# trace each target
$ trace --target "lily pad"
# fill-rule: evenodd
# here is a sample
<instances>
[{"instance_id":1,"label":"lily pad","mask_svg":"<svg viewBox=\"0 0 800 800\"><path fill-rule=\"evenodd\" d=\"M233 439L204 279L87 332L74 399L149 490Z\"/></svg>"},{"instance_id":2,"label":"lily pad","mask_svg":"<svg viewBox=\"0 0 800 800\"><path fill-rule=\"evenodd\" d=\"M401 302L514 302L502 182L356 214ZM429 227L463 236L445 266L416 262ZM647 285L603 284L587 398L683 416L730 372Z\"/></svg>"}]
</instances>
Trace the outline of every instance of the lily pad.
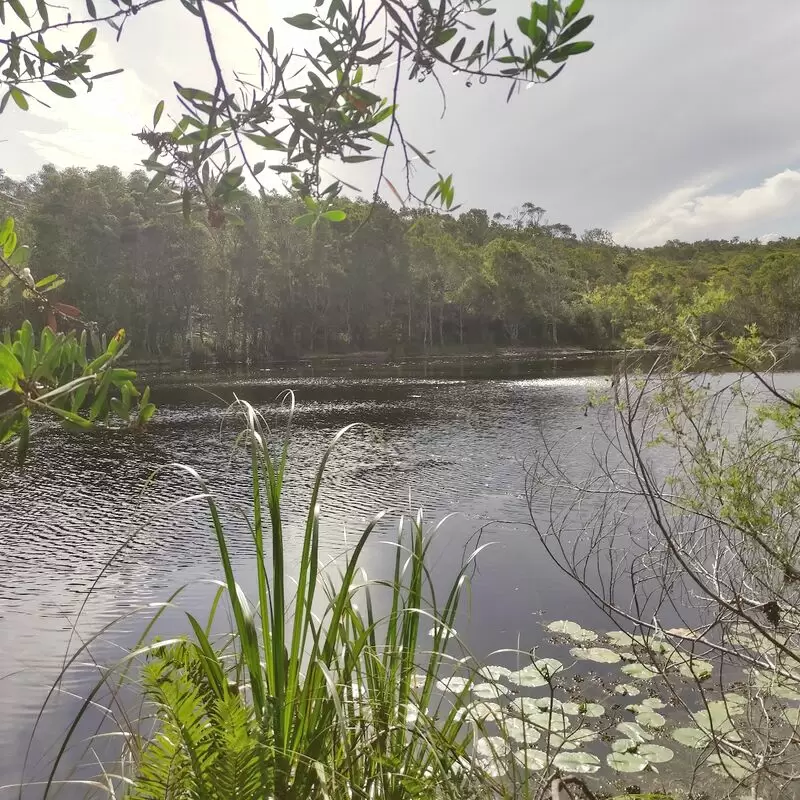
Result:
<instances>
[{"instance_id":1,"label":"lily pad","mask_svg":"<svg viewBox=\"0 0 800 800\"><path fill-rule=\"evenodd\" d=\"M581 752L568 752L564 753L559 753L554 757L553 762L554 766L569 773L582 774L589 774L597 772L601 767L601 763L599 759L592 754Z\"/></svg>"},{"instance_id":2,"label":"lily pad","mask_svg":"<svg viewBox=\"0 0 800 800\"><path fill-rule=\"evenodd\" d=\"M492 682L496 682L502 679L508 678L511 674L511 670L502 666L486 666L479 669L478 673L483 680Z\"/></svg>"},{"instance_id":3,"label":"lily pad","mask_svg":"<svg viewBox=\"0 0 800 800\"><path fill-rule=\"evenodd\" d=\"M637 714L636 721L639 725L649 728L656 729L661 728L665 725L666 721L665 717L657 712L653 711L648 711Z\"/></svg>"},{"instance_id":4,"label":"lily pad","mask_svg":"<svg viewBox=\"0 0 800 800\"><path fill-rule=\"evenodd\" d=\"M741 781L745 780L751 776L755 770L753 766L741 756L734 756L728 753L722 752L715 752L709 755L707 763L711 766L714 772L737 781Z\"/></svg>"},{"instance_id":5,"label":"lily pad","mask_svg":"<svg viewBox=\"0 0 800 800\"><path fill-rule=\"evenodd\" d=\"M490 683L482 683L472 687L471 691L474 696L482 700L495 700L507 695L508 691L505 687Z\"/></svg>"},{"instance_id":6,"label":"lily pad","mask_svg":"<svg viewBox=\"0 0 800 800\"><path fill-rule=\"evenodd\" d=\"M575 658L581 660L586 660L601 663L617 663L621 660L621 656L616 652L606 648L596 647L590 648L572 648L569 653Z\"/></svg>"},{"instance_id":7,"label":"lily pad","mask_svg":"<svg viewBox=\"0 0 800 800\"><path fill-rule=\"evenodd\" d=\"M539 750L531 748L524 748L517 750L514 754L514 758L522 768L531 771L539 771L545 769L548 762L547 755L543 752Z\"/></svg>"},{"instance_id":8,"label":"lily pad","mask_svg":"<svg viewBox=\"0 0 800 800\"><path fill-rule=\"evenodd\" d=\"M586 746L598 738L598 733L587 728L581 728L573 731L570 731L563 735L551 734L550 739L551 747L560 750L574 750L580 747Z\"/></svg>"},{"instance_id":9,"label":"lily pad","mask_svg":"<svg viewBox=\"0 0 800 800\"><path fill-rule=\"evenodd\" d=\"M702 749L709 741L709 737L701 730L697 728L692 728L684 727L672 731L672 738L676 741L683 745L697 749Z\"/></svg>"},{"instance_id":10,"label":"lily pad","mask_svg":"<svg viewBox=\"0 0 800 800\"><path fill-rule=\"evenodd\" d=\"M616 694L626 696L636 696L640 694L641 690L637 686L630 684L620 684L615 686L614 691Z\"/></svg>"},{"instance_id":11,"label":"lily pad","mask_svg":"<svg viewBox=\"0 0 800 800\"><path fill-rule=\"evenodd\" d=\"M477 702L468 706L465 710L466 715L476 722L490 721L494 722L503 717L503 712L499 704L490 702Z\"/></svg>"},{"instance_id":12,"label":"lily pad","mask_svg":"<svg viewBox=\"0 0 800 800\"><path fill-rule=\"evenodd\" d=\"M690 678L694 678L698 680L704 680L710 677L713 673L713 666L710 662L699 659L691 658L684 662L679 668L679 672L683 677Z\"/></svg>"},{"instance_id":13,"label":"lily pad","mask_svg":"<svg viewBox=\"0 0 800 800\"><path fill-rule=\"evenodd\" d=\"M442 632L444 640L452 637L457 636L457 632L454 628L450 628L445 625L435 625L429 629L428 634L429 636L434 637L439 633L440 627Z\"/></svg>"},{"instance_id":14,"label":"lily pad","mask_svg":"<svg viewBox=\"0 0 800 800\"><path fill-rule=\"evenodd\" d=\"M657 712L659 708L664 708L665 704L660 698L656 697L648 697L642 700L642 705Z\"/></svg>"},{"instance_id":15,"label":"lily pad","mask_svg":"<svg viewBox=\"0 0 800 800\"><path fill-rule=\"evenodd\" d=\"M546 658L540 659L520 670L509 673L509 680L517 685L530 688L535 688L547 685L552 677L563 669L563 663L555 659Z\"/></svg>"},{"instance_id":16,"label":"lily pad","mask_svg":"<svg viewBox=\"0 0 800 800\"><path fill-rule=\"evenodd\" d=\"M506 774L506 766L505 761L509 755L510 749L506 741L501 736L492 736L478 740L475 747L475 760L479 767L488 775L496 778Z\"/></svg>"},{"instance_id":17,"label":"lily pad","mask_svg":"<svg viewBox=\"0 0 800 800\"><path fill-rule=\"evenodd\" d=\"M541 729L530 723L522 719L515 717L507 717L499 724L507 738L524 745L534 745L540 738L542 733Z\"/></svg>"},{"instance_id":18,"label":"lily pad","mask_svg":"<svg viewBox=\"0 0 800 800\"><path fill-rule=\"evenodd\" d=\"M458 676L451 676L445 679L441 679L436 682L436 685L439 690L446 692L448 691L457 694L461 694L471 683L470 679Z\"/></svg>"},{"instance_id":19,"label":"lily pad","mask_svg":"<svg viewBox=\"0 0 800 800\"><path fill-rule=\"evenodd\" d=\"M633 773L644 771L648 766L649 762L643 756L630 752L612 752L607 755L606 760L609 766L616 771L620 772Z\"/></svg>"},{"instance_id":20,"label":"lily pad","mask_svg":"<svg viewBox=\"0 0 800 800\"><path fill-rule=\"evenodd\" d=\"M659 675L659 672L647 666L637 662L628 664L622 667L622 672L636 679L643 680L648 680Z\"/></svg>"},{"instance_id":21,"label":"lily pad","mask_svg":"<svg viewBox=\"0 0 800 800\"><path fill-rule=\"evenodd\" d=\"M616 728L624 737L639 742L645 742L652 741L653 736L636 723L626 722L622 722L617 725Z\"/></svg>"},{"instance_id":22,"label":"lily pad","mask_svg":"<svg viewBox=\"0 0 800 800\"><path fill-rule=\"evenodd\" d=\"M637 750L637 754L644 758L650 763L668 763L674 756L674 752L669 748L659 745L650 743L640 744Z\"/></svg>"},{"instance_id":23,"label":"lily pad","mask_svg":"<svg viewBox=\"0 0 800 800\"><path fill-rule=\"evenodd\" d=\"M605 713L605 709L601 704L590 702L582 702L578 704L578 711L580 715L587 717L595 718L603 716Z\"/></svg>"},{"instance_id":24,"label":"lily pad","mask_svg":"<svg viewBox=\"0 0 800 800\"><path fill-rule=\"evenodd\" d=\"M631 634L621 631L610 631L605 634L606 638L616 646L621 647L628 647L636 643L636 639Z\"/></svg>"},{"instance_id":25,"label":"lily pad","mask_svg":"<svg viewBox=\"0 0 800 800\"><path fill-rule=\"evenodd\" d=\"M598 636L595 632L584 628L577 623L566 620L559 620L549 624L547 627L552 632L569 636L573 641L580 642L591 642L596 640Z\"/></svg>"}]
</instances>

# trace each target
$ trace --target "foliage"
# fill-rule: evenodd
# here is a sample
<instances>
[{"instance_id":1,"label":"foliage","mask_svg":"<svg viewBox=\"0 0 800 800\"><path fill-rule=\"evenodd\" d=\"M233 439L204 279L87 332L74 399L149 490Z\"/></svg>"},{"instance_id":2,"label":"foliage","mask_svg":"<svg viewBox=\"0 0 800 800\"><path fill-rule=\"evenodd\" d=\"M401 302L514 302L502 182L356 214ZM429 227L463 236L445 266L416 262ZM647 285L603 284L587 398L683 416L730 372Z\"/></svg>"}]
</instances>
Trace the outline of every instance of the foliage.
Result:
<instances>
[{"instance_id":1,"label":"foliage","mask_svg":"<svg viewBox=\"0 0 800 800\"><path fill-rule=\"evenodd\" d=\"M329 159L352 164L382 159L376 190L382 187L387 151L397 143L404 153L408 199L415 196L411 183L411 154L432 168L431 156L405 139L398 114L403 73L409 81L431 79L441 83L438 73L454 72L467 81L497 79L509 84L509 98L522 85L554 79L569 58L590 50L593 44L579 38L592 22L592 15L581 16L583 0L520 3L526 14L518 18L516 32L501 30L492 18L497 10L485 0L442 0L437 5L430 2L318 0L309 10L283 19L286 25L308 34L308 47L291 49L280 46L285 33L262 25L225 0L181 0L187 23L201 35L214 76L209 87L189 86L174 81L176 96L168 106L161 100L155 108L151 126L138 136L152 151L144 162L153 175L150 186L161 186L188 219L195 204L203 205L212 228L234 218L225 207L240 198L247 175L264 190L260 175L267 167L290 178L289 188L307 204L298 220L310 226L322 219L337 223L345 217L334 205L343 188L342 180L323 181L323 163ZM88 18L76 18L49 0L11 0L0 4L0 24L14 26L1 40L3 57L1 114L10 104L24 112L43 97L73 98L78 87L91 91L94 82L121 70L97 72L93 56L98 24L109 24L120 38L127 20L136 14L149 17L161 0L126 3L115 0L87 0ZM455 204L452 177L440 175L424 196L450 209ZM236 65L224 63L217 46L222 35L241 37ZM381 69L394 73L392 97L376 94ZM255 52L255 58L247 64L242 53Z\"/></svg>"},{"instance_id":2,"label":"foliage","mask_svg":"<svg viewBox=\"0 0 800 800\"><path fill-rule=\"evenodd\" d=\"M5 271L0 287L5 290L8 302L34 303L38 312L47 315L47 324L37 336L30 321L26 319L14 333L7 327L0 345L0 447L8 443L16 443L18 465L22 465L27 454L31 431L30 419L34 414L52 417L69 430L87 430L102 424L138 428L147 423L156 411L149 399L149 387L140 393L133 382L137 376L134 371L120 367L119 362L127 347L124 330L119 330L109 341L84 328L79 336L74 332L56 332L59 319L79 324L79 311L71 306L50 301L49 293L64 283L55 273L37 281L27 265L29 250L24 244L18 246L13 219L7 218L0 230L0 265Z\"/></svg>"}]
</instances>

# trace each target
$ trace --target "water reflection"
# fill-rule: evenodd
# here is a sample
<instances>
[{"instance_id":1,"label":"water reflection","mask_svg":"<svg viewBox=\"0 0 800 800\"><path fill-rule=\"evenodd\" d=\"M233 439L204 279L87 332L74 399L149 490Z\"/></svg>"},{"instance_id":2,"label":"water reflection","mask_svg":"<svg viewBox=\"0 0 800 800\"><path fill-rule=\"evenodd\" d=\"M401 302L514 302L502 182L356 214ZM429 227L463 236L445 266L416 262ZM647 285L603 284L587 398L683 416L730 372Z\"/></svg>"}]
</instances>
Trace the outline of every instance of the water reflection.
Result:
<instances>
[{"instance_id":1,"label":"water reflection","mask_svg":"<svg viewBox=\"0 0 800 800\"><path fill-rule=\"evenodd\" d=\"M516 645L518 633L528 648L540 637L540 615L565 616L580 607L583 622L593 624L582 594L554 570L527 527L528 511L524 496L524 464L543 434L575 444L592 435L582 409L588 389L607 385L606 378L578 376L609 364L566 361L542 365L463 360L457 366L437 365L374 368L370 378L349 366L349 373L320 376L321 366L248 375L156 376L153 397L160 410L149 430L135 436L72 436L57 428L36 443L24 475L12 474L0 491L0 598L0 640L5 645L0 687L0 777L17 780L28 732L48 686L62 663L74 618L91 589L78 633L86 637L131 608L165 598L177 585L192 584L181 600L187 608L206 609L209 588L195 582L218 574L214 542L203 503L174 504L199 489L183 472L170 468L148 483L152 471L174 461L194 466L221 500L231 548L246 587L252 550L243 516L249 497L246 457L231 447L238 424L224 409L234 394L255 404L280 429L287 414L278 397L290 385L297 399L285 493L288 553L298 560L303 507L321 454L336 431L352 421L366 425L347 434L332 457L322 495L322 546L329 556L346 548L345 531L356 532L383 506L405 511L424 507L429 520L457 511L444 528L436 551L435 576L448 581L477 532L496 543L482 555L458 630L476 655ZM134 618L96 644L95 657L114 659L142 626ZM394 558L378 533L363 562L370 575L378 574ZM46 728L51 742L67 721L75 702L62 697ZM49 744L47 735L34 747L38 758ZM72 676L72 689L81 689L80 672ZM415 369L428 375L400 376ZM42 777L39 767L25 777ZM178 616L170 618L184 631Z\"/></svg>"}]
</instances>

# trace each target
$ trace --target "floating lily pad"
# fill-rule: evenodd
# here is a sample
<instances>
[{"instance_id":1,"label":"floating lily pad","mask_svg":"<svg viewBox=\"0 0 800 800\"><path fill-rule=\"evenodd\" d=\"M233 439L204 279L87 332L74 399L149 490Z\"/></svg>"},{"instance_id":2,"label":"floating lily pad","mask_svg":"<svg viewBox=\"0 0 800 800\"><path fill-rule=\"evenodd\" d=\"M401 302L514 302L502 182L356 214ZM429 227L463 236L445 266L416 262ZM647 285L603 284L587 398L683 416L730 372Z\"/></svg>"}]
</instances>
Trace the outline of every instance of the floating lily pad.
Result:
<instances>
[{"instance_id":1,"label":"floating lily pad","mask_svg":"<svg viewBox=\"0 0 800 800\"><path fill-rule=\"evenodd\" d=\"M736 757L728 753L722 752L715 752L709 755L707 763L711 766L714 772L737 781L741 781L745 780L751 776L755 770L753 766L741 756Z\"/></svg>"},{"instance_id":2,"label":"floating lily pad","mask_svg":"<svg viewBox=\"0 0 800 800\"><path fill-rule=\"evenodd\" d=\"M671 635L680 636L678 637L697 638L697 633L691 629L683 627L676 627L676 628L667 629L666 633Z\"/></svg>"},{"instance_id":3,"label":"floating lily pad","mask_svg":"<svg viewBox=\"0 0 800 800\"><path fill-rule=\"evenodd\" d=\"M422 674L413 674L410 679L410 685L412 689L419 690L423 689L429 676Z\"/></svg>"},{"instance_id":4,"label":"floating lily pad","mask_svg":"<svg viewBox=\"0 0 800 800\"><path fill-rule=\"evenodd\" d=\"M580 642L589 642L594 641L599 637L595 632L584 628L577 623L566 620L559 620L549 624L547 627L552 632L569 636L573 641Z\"/></svg>"},{"instance_id":5,"label":"floating lily pad","mask_svg":"<svg viewBox=\"0 0 800 800\"><path fill-rule=\"evenodd\" d=\"M637 754L645 759L650 763L668 763L674 756L674 752L669 748L659 745L650 743L640 744L637 750Z\"/></svg>"},{"instance_id":6,"label":"floating lily pad","mask_svg":"<svg viewBox=\"0 0 800 800\"><path fill-rule=\"evenodd\" d=\"M477 722L488 721L496 721L503 717L503 712L499 704L490 702L476 702L467 707L465 711L466 715Z\"/></svg>"},{"instance_id":7,"label":"floating lily pad","mask_svg":"<svg viewBox=\"0 0 800 800\"><path fill-rule=\"evenodd\" d=\"M642 700L641 704L642 706L652 710L657 710L665 708L665 703L656 697L650 697Z\"/></svg>"},{"instance_id":8,"label":"floating lily pad","mask_svg":"<svg viewBox=\"0 0 800 800\"><path fill-rule=\"evenodd\" d=\"M595 718L603 716L605 713L605 709L601 704L590 702L582 702L578 704L578 711L580 715L587 717Z\"/></svg>"},{"instance_id":9,"label":"floating lily pad","mask_svg":"<svg viewBox=\"0 0 800 800\"><path fill-rule=\"evenodd\" d=\"M679 666L679 672L683 677L690 678L694 678L698 680L704 680L710 677L713 673L713 666L710 662L699 659L691 658Z\"/></svg>"},{"instance_id":10,"label":"floating lily pad","mask_svg":"<svg viewBox=\"0 0 800 800\"><path fill-rule=\"evenodd\" d=\"M627 647L632 645L637 642L631 634L621 631L610 631L605 634L606 638L616 646L621 647Z\"/></svg>"},{"instance_id":11,"label":"floating lily pad","mask_svg":"<svg viewBox=\"0 0 800 800\"><path fill-rule=\"evenodd\" d=\"M502 666L486 666L480 668L478 673L484 681L496 682L509 677L511 673L511 670Z\"/></svg>"},{"instance_id":12,"label":"floating lily pad","mask_svg":"<svg viewBox=\"0 0 800 800\"><path fill-rule=\"evenodd\" d=\"M408 727L413 727L416 723L418 719L419 715L419 708L413 704L409 704L406 708L405 721L405 725Z\"/></svg>"},{"instance_id":13,"label":"floating lily pad","mask_svg":"<svg viewBox=\"0 0 800 800\"><path fill-rule=\"evenodd\" d=\"M568 752L557 754L552 761L554 766L569 773L584 774L590 774L599 771L601 764L600 760L595 756L591 754L582 752Z\"/></svg>"},{"instance_id":14,"label":"floating lily pad","mask_svg":"<svg viewBox=\"0 0 800 800\"><path fill-rule=\"evenodd\" d=\"M505 687L490 683L482 683L472 687L471 691L474 696L482 700L495 700L504 696L507 695L508 691Z\"/></svg>"},{"instance_id":15,"label":"floating lily pad","mask_svg":"<svg viewBox=\"0 0 800 800\"><path fill-rule=\"evenodd\" d=\"M540 738L542 733L541 729L530 723L522 719L515 717L506 717L500 724L500 726L508 738L521 744L528 745L534 745Z\"/></svg>"},{"instance_id":16,"label":"floating lily pad","mask_svg":"<svg viewBox=\"0 0 800 800\"><path fill-rule=\"evenodd\" d=\"M636 752L642 743L628 738L623 738L612 741L611 746L613 752Z\"/></svg>"},{"instance_id":17,"label":"floating lily pad","mask_svg":"<svg viewBox=\"0 0 800 800\"><path fill-rule=\"evenodd\" d=\"M534 688L540 687L548 684L550 678L562 670L563 666L562 662L555 659L546 658L540 659L520 670L511 672L508 677L511 682L523 687Z\"/></svg>"},{"instance_id":18,"label":"floating lily pad","mask_svg":"<svg viewBox=\"0 0 800 800\"><path fill-rule=\"evenodd\" d=\"M639 742L645 742L652 741L653 736L636 723L628 722L622 722L617 725L616 728L624 737Z\"/></svg>"},{"instance_id":19,"label":"floating lily pad","mask_svg":"<svg viewBox=\"0 0 800 800\"><path fill-rule=\"evenodd\" d=\"M442 691L446 692L448 691L457 694L461 694L471 683L470 679L458 676L451 676L447 678L439 680L436 683L437 688Z\"/></svg>"},{"instance_id":20,"label":"floating lily pad","mask_svg":"<svg viewBox=\"0 0 800 800\"><path fill-rule=\"evenodd\" d=\"M800 707L783 708L783 714L784 718L789 725L796 728L800 725Z\"/></svg>"},{"instance_id":21,"label":"floating lily pad","mask_svg":"<svg viewBox=\"0 0 800 800\"><path fill-rule=\"evenodd\" d=\"M636 679L643 680L648 680L659 675L659 672L651 668L640 663L630 663L622 667L622 672Z\"/></svg>"},{"instance_id":22,"label":"floating lily pad","mask_svg":"<svg viewBox=\"0 0 800 800\"><path fill-rule=\"evenodd\" d=\"M543 752L539 750L531 748L524 748L517 750L514 754L514 758L520 765L524 769L531 771L538 771L542 770L546 767L548 762L547 755Z\"/></svg>"},{"instance_id":23,"label":"floating lily pad","mask_svg":"<svg viewBox=\"0 0 800 800\"><path fill-rule=\"evenodd\" d=\"M452 637L457 636L457 632L454 628L450 628L445 625L435 625L428 630L428 636L435 637L438 633L441 628L444 640Z\"/></svg>"},{"instance_id":24,"label":"floating lily pad","mask_svg":"<svg viewBox=\"0 0 800 800\"><path fill-rule=\"evenodd\" d=\"M581 660L586 660L601 663L617 663L621 660L621 656L616 652L606 648L596 647L590 648L572 648L569 653L575 658Z\"/></svg>"},{"instance_id":25,"label":"floating lily pad","mask_svg":"<svg viewBox=\"0 0 800 800\"><path fill-rule=\"evenodd\" d=\"M626 696L636 696L640 694L641 690L637 686L630 684L620 684L614 687L614 691L616 694Z\"/></svg>"},{"instance_id":26,"label":"floating lily pad","mask_svg":"<svg viewBox=\"0 0 800 800\"><path fill-rule=\"evenodd\" d=\"M672 731L672 738L679 743L692 748L701 749L709 742L709 738L704 732L697 728L692 728L684 727Z\"/></svg>"},{"instance_id":27,"label":"floating lily pad","mask_svg":"<svg viewBox=\"0 0 800 800\"><path fill-rule=\"evenodd\" d=\"M586 746L598 738L598 733L587 728L581 728L576 730L567 732L563 735L551 734L550 739L551 747L558 750L574 750L580 747Z\"/></svg>"},{"instance_id":28,"label":"floating lily pad","mask_svg":"<svg viewBox=\"0 0 800 800\"><path fill-rule=\"evenodd\" d=\"M609 766L616 771L620 772L633 773L644 771L648 766L648 761L643 757L637 753L625 752L612 752L607 755L606 760Z\"/></svg>"},{"instance_id":29,"label":"floating lily pad","mask_svg":"<svg viewBox=\"0 0 800 800\"><path fill-rule=\"evenodd\" d=\"M501 736L492 736L478 740L475 746L475 759L478 767L491 777L500 777L506 774L507 769L505 762L509 754L510 749L506 741Z\"/></svg>"},{"instance_id":30,"label":"floating lily pad","mask_svg":"<svg viewBox=\"0 0 800 800\"><path fill-rule=\"evenodd\" d=\"M646 711L636 715L636 722L640 725L648 728L657 729L662 727L665 725L666 721L665 717L657 712L653 711Z\"/></svg>"}]
</instances>

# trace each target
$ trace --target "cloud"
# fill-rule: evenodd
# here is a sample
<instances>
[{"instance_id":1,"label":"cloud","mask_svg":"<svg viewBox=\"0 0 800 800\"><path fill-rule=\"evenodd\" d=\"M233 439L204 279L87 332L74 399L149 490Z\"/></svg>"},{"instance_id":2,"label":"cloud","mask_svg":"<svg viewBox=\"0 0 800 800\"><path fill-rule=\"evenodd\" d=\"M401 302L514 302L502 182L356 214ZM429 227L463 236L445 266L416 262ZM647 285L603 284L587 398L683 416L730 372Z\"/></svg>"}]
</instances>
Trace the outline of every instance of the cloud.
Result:
<instances>
[{"instance_id":1,"label":"cloud","mask_svg":"<svg viewBox=\"0 0 800 800\"><path fill-rule=\"evenodd\" d=\"M615 233L615 240L625 244L639 246L655 245L671 239L678 239L691 241L708 238L727 238L738 235L759 222L767 223L786 215L794 209L800 212L800 171L787 169L762 181L759 185L732 193L709 193L710 186L704 185L685 187L674 190L643 211L628 218Z\"/></svg>"},{"instance_id":2,"label":"cloud","mask_svg":"<svg viewBox=\"0 0 800 800\"><path fill-rule=\"evenodd\" d=\"M148 152L133 136L152 115L152 110L159 99L139 78L134 70L127 68L123 73L98 81L91 92L67 101L54 97L45 97L46 90L40 89L37 95L52 105L49 109L32 103L29 113L23 116L19 132L26 144L44 162L50 162L60 167L75 166L91 168L98 164L115 165L125 170L133 169ZM104 70L112 70L120 66L115 59L113 50L104 42L97 41L93 49L96 60Z\"/></svg>"}]
</instances>

